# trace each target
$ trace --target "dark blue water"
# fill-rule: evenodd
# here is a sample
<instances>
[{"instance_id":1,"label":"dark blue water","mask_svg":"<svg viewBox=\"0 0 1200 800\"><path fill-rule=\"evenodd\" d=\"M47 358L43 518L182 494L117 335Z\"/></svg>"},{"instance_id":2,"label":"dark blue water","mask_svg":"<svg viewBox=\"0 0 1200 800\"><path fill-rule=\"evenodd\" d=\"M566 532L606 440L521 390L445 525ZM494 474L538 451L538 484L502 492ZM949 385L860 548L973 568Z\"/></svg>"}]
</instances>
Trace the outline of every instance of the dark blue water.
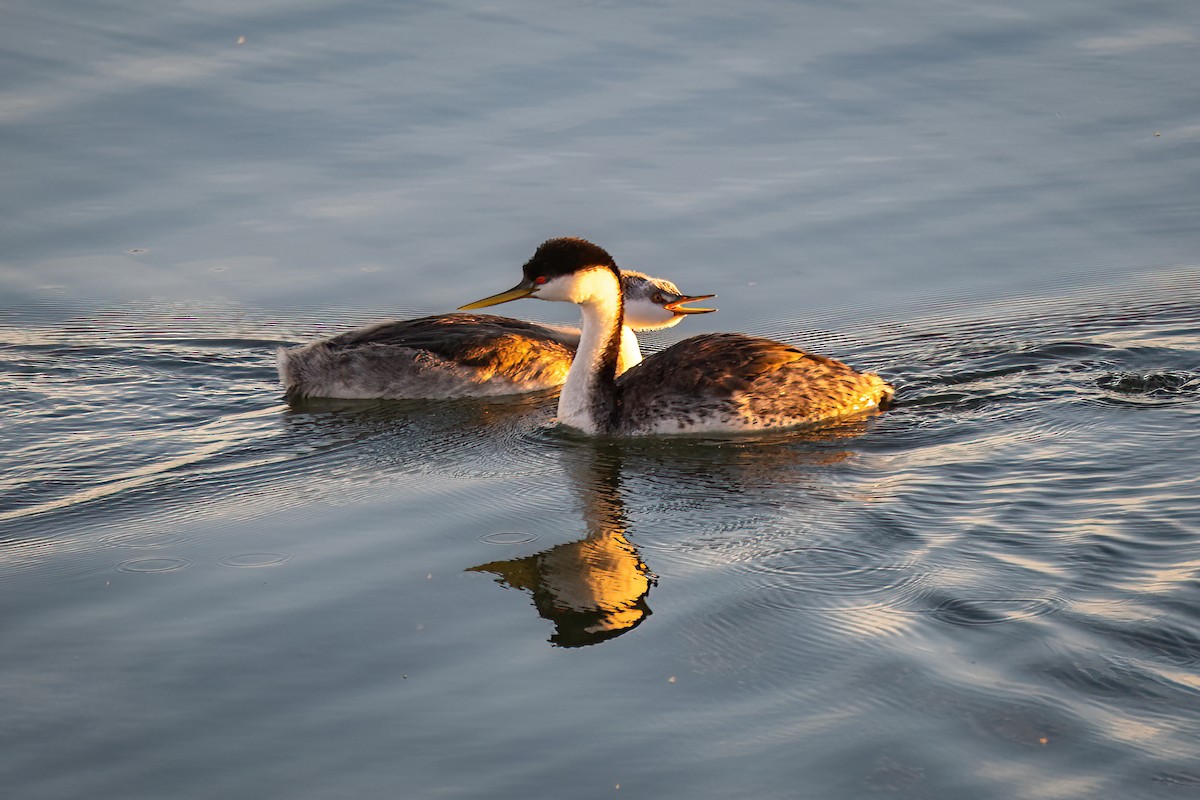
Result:
<instances>
[{"instance_id":1,"label":"dark blue water","mask_svg":"<svg viewBox=\"0 0 1200 800\"><path fill-rule=\"evenodd\" d=\"M1190 4L856 4L478 6L280 1L267 3L10 3L0 14L0 143L6 156L0 199L0 557L0 786L13 798L631 797L1184 798L1200 789L1200 115L1195 102L1200 15ZM510 285L540 239L568 233L596 238L624 265L668 276L690 292L719 292L721 311L644 340L648 350L703 330L743 330L779 338L884 374L899 390L892 411L822 431L724 439L588 440L553 427L554 396L449 403L314 401L288 407L275 377L273 350L377 318L443 311ZM567 320L575 311L529 301L510 313Z\"/></svg>"}]
</instances>

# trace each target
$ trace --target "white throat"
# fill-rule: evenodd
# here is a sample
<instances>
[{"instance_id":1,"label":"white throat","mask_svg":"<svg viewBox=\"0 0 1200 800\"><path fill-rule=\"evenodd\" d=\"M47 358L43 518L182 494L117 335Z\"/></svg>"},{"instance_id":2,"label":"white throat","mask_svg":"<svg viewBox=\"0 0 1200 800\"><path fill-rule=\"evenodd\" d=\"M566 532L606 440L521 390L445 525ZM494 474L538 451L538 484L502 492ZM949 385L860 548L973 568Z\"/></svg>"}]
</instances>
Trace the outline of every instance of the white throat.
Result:
<instances>
[{"instance_id":1,"label":"white throat","mask_svg":"<svg viewBox=\"0 0 1200 800\"><path fill-rule=\"evenodd\" d=\"M622 326L622 336L617 368L618 375L640 363L642 359L639 342L634 331L627 326Z\"/></svg>"},{"instance_id":2,"label":"white throat","mask_svg":"<svg viewBox=\"0 0 1200 800\"><path fill-rule=\"evenodd\" d=\"M622 337L617 369L618 375L642 362L642 354L640 350L640 344L635 331L626 325L622 327ZM549 323L540 323L548 335L556 341L573 348L578 348L581 336L581 329L574 327Z\"/></svg>"},{"instance_id":3,"label":"white throat","mask_svg":"<svg viewBox=\"0 0 1200 800\"><path fill-rule=\"evenodd\" d=\"M595 268L553 281L559 285L539 293L540 297L574 302L582 308L582 328L579 346L560 395L558 406L558 422L593 434L599 427L593 415L596 407L597 392L605 349L616 327L621 325L620 288L617 278L609 269Z\"/></svg>"}]
</instances>

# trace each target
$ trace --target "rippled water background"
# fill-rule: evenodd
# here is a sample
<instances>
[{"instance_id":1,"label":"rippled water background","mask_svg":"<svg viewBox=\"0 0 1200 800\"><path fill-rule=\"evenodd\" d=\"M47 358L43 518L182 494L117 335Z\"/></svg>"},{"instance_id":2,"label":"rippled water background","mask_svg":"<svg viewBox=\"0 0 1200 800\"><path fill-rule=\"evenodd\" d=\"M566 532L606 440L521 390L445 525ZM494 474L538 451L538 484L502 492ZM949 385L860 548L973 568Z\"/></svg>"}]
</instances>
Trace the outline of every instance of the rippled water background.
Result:
<instances>
[{"instance_id":1,"label":"rippled water background","mask_svg":"<svg viewBox=\"0 0 1200 800\"><path fill-rule=\"evenodd\" d=\"M40 0L0 8L0 423L1 783L10 797L661 797L1184 798L1200 790L1200 41L1200 7L1192 3L622 3L124 2L77 4ZM646 339L650 350L701 330L744 330L788 340L881 372L899 386L900 405L875 419L822 432L730 440L589 441L552 428L554 397L450 403L282 403L271 351L378 318L437 312L507 287L539 240L564 233L595 238L623 264L670 277L692 292L719 292L721 312ZM574 310L529 301L510 313L566 321Z\"/></svg>"}]
</instances>

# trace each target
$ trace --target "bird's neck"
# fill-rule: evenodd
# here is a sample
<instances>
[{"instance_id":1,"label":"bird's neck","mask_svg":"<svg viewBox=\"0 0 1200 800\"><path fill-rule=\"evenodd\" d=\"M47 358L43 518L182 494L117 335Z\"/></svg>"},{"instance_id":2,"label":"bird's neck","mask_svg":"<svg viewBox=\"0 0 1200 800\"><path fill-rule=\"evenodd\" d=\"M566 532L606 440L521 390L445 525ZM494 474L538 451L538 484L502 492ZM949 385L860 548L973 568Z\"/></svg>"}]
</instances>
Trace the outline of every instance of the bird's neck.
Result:
<instances>
[{"instance_id":1,"label":"bird's neck","mask_svg":"<svg viewBox=\"0 0 1200 800\"><path fill-rule=\"evenodd\" d=\"M621 341L617 369L617 376L639 364L642 360L639 341L634 331L627 325L621 325Z\"/></svg>"},{"instance_id":2,"label":"bird's neck","mask_svg":"<svg viewBox=\"0 0 1200 800\"><path fill-rule=\"evenodd\" d=\"M617 397L615 380L622 342L623 302L617 277L608 270L591 270L587 274L577 300L582 310L582 328L579 346L559 398L558 419L562 423L589 433L607 433L614 429Z\"/></svg>"},{"instance_id":3,"label":"bird's neck","mask_svg":"<svg viewBox=\"0 0 1200 800\"><path fill-rule=\"evenodd\" d=\"M623 325L621 331L621 342L617 370L618 375L642 362L642 354L640 350L640 344L635 331L627 325ZM542 323L546 334L553 340L576 350L580 344L581 330L576 327L546 323Z\"/></svg>"}]
</instances>

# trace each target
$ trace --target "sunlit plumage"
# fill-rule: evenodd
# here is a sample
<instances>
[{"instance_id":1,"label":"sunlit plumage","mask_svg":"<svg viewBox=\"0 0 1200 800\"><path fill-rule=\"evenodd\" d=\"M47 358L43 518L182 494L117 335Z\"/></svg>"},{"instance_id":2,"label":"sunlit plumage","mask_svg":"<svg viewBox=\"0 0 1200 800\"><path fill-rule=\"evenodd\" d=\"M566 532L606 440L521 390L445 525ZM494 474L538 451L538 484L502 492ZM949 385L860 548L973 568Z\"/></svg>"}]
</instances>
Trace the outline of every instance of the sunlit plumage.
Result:
<instances>
[{"instance_id":1,"label":"sunlit plumage","mask_svg":"<svg viewBox=\"0 0 1200 800\"><path fill-rule=\"evenodd\" d=\"M605 250L583 239L564 238L545 241L524 266L522 282L509 291L469 304L464 309L481 308L525 296L580 304L583 314L582 340L559 399L558 421L592 434L640 434L759 430L817 424L867 412L888 404L894 389L874 373L859 373L843 363L777 341L735 333L718 333L692 337L647 358L641 364L621 374L616 370L620 328L624 312L615 262Z\"/></svg>"},{"instance_id":2,"label":"sunlit plumage","mask_svg":"<svg viewBox=\"0 0 1200 800\"><path fill-rule=\"evenodd\" d=\"M376 323L334 337L278 351L278 373L290 399L309 397L356 399L385 398L442 398L515 394L557 387L565 381L581 335L577 328L541 324L494 315L458 313ZM683 303L708 297L684 296L672 282L627 270L621 278L628 313L621 334L618 367L619 372L642 361L635 330L654 330L674 326L684 315L712 310L682 307Z\"/></svg>"}]
</instances>

